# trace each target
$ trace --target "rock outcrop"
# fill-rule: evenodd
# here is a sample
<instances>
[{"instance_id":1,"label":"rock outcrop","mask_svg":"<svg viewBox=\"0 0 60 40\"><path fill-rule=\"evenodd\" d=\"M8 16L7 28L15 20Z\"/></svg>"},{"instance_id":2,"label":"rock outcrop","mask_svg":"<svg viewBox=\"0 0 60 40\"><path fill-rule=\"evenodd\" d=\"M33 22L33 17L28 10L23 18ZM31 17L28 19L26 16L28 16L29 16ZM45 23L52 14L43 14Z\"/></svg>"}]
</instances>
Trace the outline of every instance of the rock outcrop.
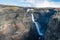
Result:
<instances>
[{"instance_id":1,"label":"rock outcrop","mask_svg":"<svg viewBox=\"0 0 60 40\"><path fill-rule=\"evenodd\" d=\"M30 30L31 23L31 19L29 15L29 14L26 12L27 11L22 8L17 7L13 6L15 7L11 6L2 6L4 5L0 6L0 40L25 40L29 35L28 34Z\"/></svg>"},{"instance_id":2,"label":"rock outcrop","mask_svg":"<svg viewBox=\"0 0 60 40\"><path fill-rule=\"evenodd\" d=\"M53 9L57 11L56 15L54 15L51 18L48 24L47 32L46 31L45 40L60 40L60 29L59 28L60 28L60 18L59 18L60 16L58 12L60 12L59 8L30 8L30 7L18 7L18 6L8 6L8 5L0 5L0 40L38 40L38 36L36 30L35 30L36 28L35 28L35 24L32 22L32 19L31 19L31 11L27 12L27 9L34 9L34 12L33 12L34 13L34 12L40 12L41 13L41 15L39 15L39 13L38 14L34 14L36 18L39 18L39 16L43 15L44 12L49 12L48 9ZM39 16L38 16L39 15Z\"/></svg>"},{"instance_id":3,"label":"rock outcrop","mask_svg":"<svg viewBox=\"0 0 60 40\"><path fill-rule=\"evenodd\" d=\"M45 36L45 40L60 40L60 13L58 12L57 14L53 15L48 25L48 28Z\"/></svg>"}]
</instances>

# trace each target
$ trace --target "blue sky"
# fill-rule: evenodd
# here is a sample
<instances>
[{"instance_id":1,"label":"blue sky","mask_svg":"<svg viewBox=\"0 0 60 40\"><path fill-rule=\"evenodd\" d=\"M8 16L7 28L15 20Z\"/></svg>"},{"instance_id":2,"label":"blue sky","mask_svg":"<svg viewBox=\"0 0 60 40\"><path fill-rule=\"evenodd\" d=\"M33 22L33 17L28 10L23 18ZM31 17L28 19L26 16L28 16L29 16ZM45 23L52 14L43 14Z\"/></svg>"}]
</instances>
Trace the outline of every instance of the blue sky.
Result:
<instances>
[{"instance_id":1,"label":"blue sky","mask_svg":"<svg viewBox=\"0 0 60 40\"><path fill-rule=\"evenodd\" d=\"M60 7L60 0L0 0L0 4L11 5L21 6L28 7Z\"/></svg>"},{"instance_id":2,"label":"blue sky","mask_svg":"<svg viewBox=\"0 0 60 40\"><path fill-rule=\"evenodd\" d=\"M52 0L50 1L60 2L60 0Z\"/></svg>"}]
</instances>

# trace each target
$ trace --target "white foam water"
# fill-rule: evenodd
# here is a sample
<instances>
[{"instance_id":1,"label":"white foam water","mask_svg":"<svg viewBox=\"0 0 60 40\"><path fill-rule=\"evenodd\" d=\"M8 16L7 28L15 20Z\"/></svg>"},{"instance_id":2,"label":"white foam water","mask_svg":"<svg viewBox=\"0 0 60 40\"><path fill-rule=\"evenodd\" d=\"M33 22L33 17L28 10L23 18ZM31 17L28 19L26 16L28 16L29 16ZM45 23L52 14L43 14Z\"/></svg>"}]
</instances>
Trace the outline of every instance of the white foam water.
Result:
<instances>
[{"instance_id":1,"label":"white foam water","mask_svg":"<svg viewBox=\"0 0 60 40\"><path fill-rule=\"evenodd\" d=\"M35 23L37 31L39 35L43 35L44 34L40 32L40 29L41 25L37 22L36 22L34 18L33 13L31 14L32 18L32 21Z\"/></svg>"}]
</instances>

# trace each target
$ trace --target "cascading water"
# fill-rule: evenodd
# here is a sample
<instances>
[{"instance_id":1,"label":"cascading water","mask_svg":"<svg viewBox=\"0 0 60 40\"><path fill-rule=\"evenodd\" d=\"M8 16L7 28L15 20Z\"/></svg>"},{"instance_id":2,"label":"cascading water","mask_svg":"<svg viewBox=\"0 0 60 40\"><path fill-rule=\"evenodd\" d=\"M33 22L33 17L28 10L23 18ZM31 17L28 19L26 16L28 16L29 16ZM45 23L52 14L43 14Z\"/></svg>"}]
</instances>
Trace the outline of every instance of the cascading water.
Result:
<instances>
[{"instance_id":1,"label":"cascading water","mask_svg":"<svg viewBox=\"0 0 60 40\"><path fill-rule=\"evenodd\" d=\"M39 35L43 35L44 34L40 32L40 29L41 25L37 22L36 22L34 18L33 13L31 14L32 18L32 21L35 23L37 31Z\"/></svg>"},{"instance_id":2,"label":"cascading water","mask_svg":"<svg viewBox=\"0 0 60 40\"><path fill-rule=\"evenodd\" d=\"M40 18L36 19L39 21L36 21L35 18L34 13L31 13L33 23L35 24L38 35L44 37L46 31L48 26L49 21L52 15L53 15L57 12L55 10L51 9L50 8L49 12L46 12L42 15L40 17L38 16ZM37 17L37 16L36 15L36 17Z\"/></svg>"},{"instance_id":3,"label":"cascading water","mask_svg":"<svg viewBox=\"0 0 60 40\"><path fill-rule=\"evenodd\" d=\"M34 35L36 35L34 38L37 38L37 40L44 40L44 37L48 26L49 21L51 19L52 15L54 15L56 13L56 10L53 9L49 9L48 12L33 12L31 13L31 18L33 22L35 24L35 29L32 30L34 31ZM27 10L28 13L29 11L33 11L33 9L29 9ZM37 33L35 34L35 30ZM36 15L36 14L38 14ZM37 35L36 34L37 34Z\"/></svg>"}]
</instances>

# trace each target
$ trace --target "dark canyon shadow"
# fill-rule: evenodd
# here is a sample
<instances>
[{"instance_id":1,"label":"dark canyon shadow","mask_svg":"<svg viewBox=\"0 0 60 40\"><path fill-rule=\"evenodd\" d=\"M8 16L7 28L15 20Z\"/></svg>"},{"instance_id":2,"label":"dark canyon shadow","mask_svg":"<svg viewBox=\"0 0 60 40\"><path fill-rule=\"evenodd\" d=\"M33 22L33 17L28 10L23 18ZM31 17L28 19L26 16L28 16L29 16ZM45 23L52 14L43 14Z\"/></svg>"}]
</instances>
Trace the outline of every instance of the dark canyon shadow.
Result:
<instances>
[{"instance_id":1,"label":"dark canyon shadow","mask_svg":"<svg viewBox=\"0 0 60 40\"><path fill-rule=\"evenodd\" d=\"M53 9L48 9L48 12L45 11L41 12L34 12L33 14L35 22L38 23L37 26L38 24L38 28L35 27L37 27L35 23L33 21L32 25L33 24L31 28L30 29L29 35L28 39L31 40L44 40L46 29L47 31L49 21L52 17L57 11ZM39 28L40 33L44 34L43 35L39 34L38 30Z\"/></svg>"}]
</instances>

